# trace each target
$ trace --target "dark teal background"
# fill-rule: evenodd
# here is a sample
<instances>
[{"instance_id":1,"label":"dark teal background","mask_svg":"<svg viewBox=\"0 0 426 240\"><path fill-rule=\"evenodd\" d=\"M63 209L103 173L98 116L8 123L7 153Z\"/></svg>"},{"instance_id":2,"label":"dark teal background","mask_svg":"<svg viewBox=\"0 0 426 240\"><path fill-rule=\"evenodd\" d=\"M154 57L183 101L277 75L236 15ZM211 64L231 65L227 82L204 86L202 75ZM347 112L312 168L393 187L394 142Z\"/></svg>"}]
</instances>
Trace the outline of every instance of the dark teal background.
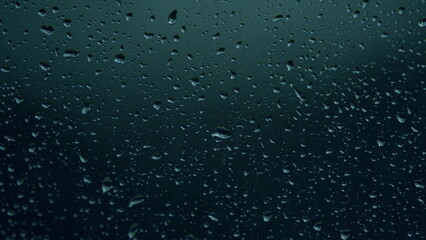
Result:
<instances>
[{"instance_id":1,"label":"dark teal background","mask_svg":"<svg viewBox=\"0 0 426 240\"><path fill-rule=\"evenodd\" d=\"M4 1L0 8L0 81L0 239L344 239L426 239L425 202L425 69L426 33L420 22L426 18L426 1L253 1L98 1ZM224 139L211 136L218 127L228 129L231 137ZM177 9L177 22L168 25L168 15ZM136 196L145 200L129 208L130 200ZM114 61L118 53L125 56L124 64ZM53 34L47 35L40 30L52 26ZM63 54L70 51L78 54L72 58ZM313 226L322 226L319 232Z\"/></svg>"}]
</instances>

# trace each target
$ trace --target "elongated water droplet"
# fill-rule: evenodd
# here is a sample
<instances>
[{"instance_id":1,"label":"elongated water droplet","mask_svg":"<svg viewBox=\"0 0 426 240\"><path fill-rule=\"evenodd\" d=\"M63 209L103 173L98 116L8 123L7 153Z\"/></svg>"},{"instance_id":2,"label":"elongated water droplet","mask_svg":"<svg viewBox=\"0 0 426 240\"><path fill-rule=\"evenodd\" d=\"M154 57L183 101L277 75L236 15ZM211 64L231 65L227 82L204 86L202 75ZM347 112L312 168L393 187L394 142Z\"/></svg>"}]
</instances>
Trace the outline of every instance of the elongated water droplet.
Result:
<instances>
[{"instance_id":1,"label":"elongated water droplet","mask_svg":"<svg viewBox=\"0 0 426 240\"><path fill-rule=\"evenodd\" d=\"M133 239L136 234L139 230L139 228L138 224L134 223L135 224L132 224L130 228L128 233L128 237L131 239Z\"/></svg>"},{"instance_id":2,"label":"elongated water droplet","mask_svg":"<svg viewBox=\"0 0 426 240\"><path fill-rule=\"evenodd\" d=\"M174 10L169 14L168 19L168 23L171 25L176 23L177 19L177 10Z\"/></svg>"},{"instance_id":3,"label":"elongated water droplet","mask_svg":"<svg viewBox=\"0 0 426 240\"><path fill-rule=\"evenodd\" d=\"M273 18L273 22L275 22L282 21L284 17L284 16L280 14L281 15L277 15Z\"/></svg>"},{"instance_id":4,"label":"elongated water droplet","mask_svg":"<svg viewBox=\"0 0 426 240\"><path fill-rule=\"evenodd\" d=\"M213 133L212 132L211 136L214 137L221 139L227 139L231 136L231 132L227 129L223 127L217 127Z\"/></svg>"},{"instance_id":5,"label":"elongated water droplet","mask_svg":"<svg viewBox=\"0 0 426 240\"><path fill-rule=\"evenodd\" d=\"M130 200L128 207L130 208L138 204L143 202L145 200L143 195L138 195L134 197Z\"/></svg>"},{"instance_id":6,"label":"elongated water droplet","mask_svg":"<svg viewBox=\"0 0 426 240\"><path fill-rule=\"evenodd\" d=\"M81 154L80 152L79 157L80 161L83 163L87 163L87 159L81 155Z\"/></svg>"},{"instance_id":7,"label":"elongated water droplet","mask_svg":"<svg viewBox=\"0 0 426 240\"><path fill-rule=\"evenodd\" d=\"M67 58L71 58L76 57L78 56L80 52L78 50L72 49L68 49L64 51L63 56Z\"/></svg>"},{"instance_id":8,"label":"elongated water droplet","mask_svg":"<svg viewBox=\"0 0 426 240\"><path fill-rule=\"evenodd\" d=\"M54 31L54 28L50 26L41 26L40 29L41 32L47 35L51 35Z\"/></svg>"}]
</instances>

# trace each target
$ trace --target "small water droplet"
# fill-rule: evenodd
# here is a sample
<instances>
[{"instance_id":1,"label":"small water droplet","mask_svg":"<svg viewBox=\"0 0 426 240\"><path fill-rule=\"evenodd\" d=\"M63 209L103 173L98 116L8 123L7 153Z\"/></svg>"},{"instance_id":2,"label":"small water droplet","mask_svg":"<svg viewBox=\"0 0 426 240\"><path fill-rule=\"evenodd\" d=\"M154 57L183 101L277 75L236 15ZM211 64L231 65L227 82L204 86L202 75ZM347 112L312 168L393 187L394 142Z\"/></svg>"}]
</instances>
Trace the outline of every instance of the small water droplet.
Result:
<instances>
[{"instance_id":1,"label":"small water droplet","mask_svg":"<svg viewBox=\"0 0 426 240\"><path fill-rule=\"evenodd\" d=\"M44 62L43 62L39 64L40 68L44 71L46 71L50 70L50 65L48 63Z\"/></svg>"},{"instance_id":2,"label":"small water droplet","mask_svg":"<svg viewBox=\"0 0 426 240\"><path fill-rule=\"evenodd\" d=\"M377 143L379 147L383 147L385 144L385 142L382 138L378 138L380 139L377 139Z\"/></svg>"},{"instance_id":3,"label":"small water droplet","mask_svg":"<svg viewBox=\"0 0 426 240\"><path fill-rule=\"evenodd\" d=\"M286 66L288 71L290 71L294 68L294 64L292 60L290 60L286 62Z\"/></svg>"}]
</instances>

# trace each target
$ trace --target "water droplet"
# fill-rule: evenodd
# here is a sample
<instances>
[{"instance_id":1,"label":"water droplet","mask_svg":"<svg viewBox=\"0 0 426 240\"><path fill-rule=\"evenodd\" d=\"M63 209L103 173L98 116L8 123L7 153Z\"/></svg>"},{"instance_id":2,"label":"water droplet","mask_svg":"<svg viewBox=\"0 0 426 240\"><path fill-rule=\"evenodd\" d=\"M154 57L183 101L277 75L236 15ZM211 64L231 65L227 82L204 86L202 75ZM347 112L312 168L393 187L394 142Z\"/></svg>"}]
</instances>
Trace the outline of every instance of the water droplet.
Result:
<instances>
[{"instance_id":1,"label":"water droplet","mask_svg":"<svg viewBox=\"0 0 426 240\"><path fill-rule=\"evenodd\" d=\"M158 153L154 154L150 157L154 160L160 160L162 157L162 155Z\"/></svg>"},{"instance_id":2,"label":"water droplet","mask_svg":"<svg viewBox=\"0 0 426 240\"><path fill-rule=\"evenodd\" d=\"M414 184L415 186L416 187L422 189L426 188L425 187L425 183L421 180L415 180Z\"/></svg>"},{"instance_id":3,"label":"water droplet","mask_svg":"<svg viewBox=\"0 0 426 240\"><path fill-rule=\"evenodd\" d=\"M6 73L10 72L10 68L8 67L3 66L3 67L0 68L1 71L5 73Z\"/></svg>"},{"instance_id":4,"label":"water droplet","mask_svg":"<svg viewBox=\"0 0 426 240\"><path fill-rule=\"evenodd\" d=\"M44 9L39 9L37 13L38 13L39 16L44 17L46 14L46 10Z\"/></svg>"},{"instance_id":5,"label":"water droplet","mask_svg":"<svg viewBox=\"0 0 426 240\"><path fill-rule=\"evenodd\" d=\"M138 231L139 231L139 227L138 224L134 223L135 224L132 224L130 228L128 233L128 237L131 239L133 239Z\"/></svg>"},{"instance_id":6,"label":"water droplet","mask_svg":"<svg viewBox=\"0 0 426 240\"><path fill-rule=\"evenodd\" d=\"M91 176L86 175L85 177L84 175L83 181L86 183L91 184L92 182L91 178L89 177Z\"/></svg>"},{"instance_id":7,"label":"water droplet","mask_svg":"<svg viewBox=\"0 0 426 240\"><path fill-rule=\"evenodd\" d=\"M217 33L212 36L213 40L216 40L220 38L220 33L219 32Z\"/></svg>"},{"instance_id":8,"label":"water droplet","mask_svg":"<svg viewBox=\"0 0 426 240\"><path fill-rule=\"evenodd\" d=\"M70 19L64 19L63 21L63 25L66 27L70 27L72 22Z\"/></svg>"},{"instance_id":9,"label":"water droplet","mask_svg":"<svg viewBox=\"0 0 426 240\"><path fill-rule=\"evenodd\" d=\"M83 102L83 106L81 111L83 115L84 114L88 114L87 113L91 108L92 103L91 105L91 103L85 100Z\"/></svg>"},{"instance_id":10,"label":"water droplet","mask_svg":"<svg viewBox=\"0 0 426 240\"><path fill-rule=\"evenodd\" d=\"M138 195L134 197L130 200L128 207L130 208L138 204L143 202L145 200L143 195Z\"/></svg>"},{"instance_id":11,"label":"water droplet","mask_svg":"<svg viewBox=\"0 0 426 240\"><path fill-rule=\"evenodd\" d=\"M223 127L217 127L213 133L211 135L212 137L216 137L220 139L227 139L231 136L231 132L227 129Z\"/></svg>"},{"instance_id":12,"label":"water droplet","mask_svg":"<svg viewBox=\"0 0 426 240\"><path fill-rule=\"evenodd\" d=\"M398 121L398 122L403 123L406 121L406 118L401 115L397 114L399 115L396 115L396 117Z\"/></svg>"},{"instance_id":13,"label":"water droplet","mask_svg":"<svg viewBox=\"0 0 426 240\"><path fill-rule=\"evenodd\" d=\"M18 104L22 103L24 100L25 99L21 96L16 96L15 98L15 102Z\"/></svg>"},{"instance_id":14,"label":"water droplet","mask_svg":"<svg viewBox=\"0 0 426 240\"><path fill-rule=\"evenodd\" d=\"M229 95L229 94L223 91L219 91L221 92L219 93L221 98L223 99L227 99Z\"/></svg>"},{"instance_id":15,"label":"water droplet","mask_svg":"<svg viewBox=\"0 0 426 240\"><path fill-rule=\"evenodd\" d=\"M321 220L320 222L316 222L313 226L314 230L319 231L323 230L322 229L323 222L322 224Z\"/></svg>"},{"instance_id":16,"label":"water droplet","mask_svg":"<svg viewBox=\"0 0 426 240\"><path fill-rule=\"evenodd\" d=\"M360 14L360 12L361 11L358 10L354 11L353 16L353 18L359 18Z\"/></svg>"},{"instance_id":17,"label":"water droplet","mask_svg":"<svg viewBox=\"0 0 426 240\"><path fill-rule=\"evenodd\" d=\"M226 49L222 47L222 48L217 49L216 54L216 55L220 55L224 54L225 50Z\"/></svg>"},{"instance_id":18,"label":"water droplet","mask_svg":"<svg viewBox=\"0 0 426 240\"><path fill-rule=\"evenodd\" d=\"M343 240L347 240L350 236L351 231L349 230L340 230L340 238Z\"/></svg>"},{"instance_id":19,"label":"water droplet","mask_svg":"<svg viewBox=\"0 0 426 240\"><path fill-rule=\"evenodd\" d=\"M64 51L63 56L67 58L71 58L76 57L79 55L79 51L74 49L68 49Z\"/></svg>"},{"instance_id":20,"label":"water droplet","mask_svg":"<svg viewBox=\"0 0 426 240\"><path fill-rule=\"evenodd\" d=\"M174 35L173 37L173 41L176 43L180 41L180 36L178 35Z\"/></svg>"},{"instance_id":21,"label":"water droplet","mask_svg":"<svg viewBox=\"0 0 426 240\"><path fill-rule=\"evenodd\" d=\"M155 101L154 100L153 105L154 109L159 110L160 110L162 104L161 101L157 101L159 100Z\"/></svg>"},{"instance_id":22,"label":"water droplet","mask_svg":"<svg viewBox=\"0 0 426 240\"><path fill-rule=\"evenodd\" d=\"M198 77L195 77L189 80L192 86L195 86L199 84L200 83L200 79L199 81Z\"/></svg>"},{"instance_id":23,"label":"water droplet","mask_svg":"<svg viewBox=\"0 0 426 240\"><path fill-rule=\"evenodd\" d=\"M113 188L112 183L112 179L108 177L105 177L102 181L102 192L105 193L112 189Z\"/></svg>"},{"instance_id":24,"label":"water droplet","mask_svg":"<svg viewBox=\"0 0 426 240\"><path fill-rule=\"evenodd\" d=\"M421 28L426 27L426 18L424 18L418 21L418 23L419 27L423 27Z\"/></svg>"},{"instance_id":25,"label":"water droplet","mask_svg":"<svg viewBox=\"0 0 426 240\"><path fill-rule=\"evenodd\" d=\"M240 41L236 43L236 48L239 49L242 47L242 41Z\"/></svg>"},{"instance_id":26,"label":"water droplet","mask_svg":"<svg viewBox=\"0 0 426 240\"><path fill-rule=\"evenodd\" d=\"M171 25L176 23L177 19L177 10L174 10L169 14L168 19L168 23Z\"/></svg>"},{"instance_id":27,"label":"water droplet","mask_svg":"<svg viewBox=\"0 0 426 240\"><path fill-rule=\"evenodd\" d=\"M44 71L46 71L50 70L50 65L48 63L44 62L43 62L39 64L40 68Z\"/></svg>"},{"instance_id":28,"label":"water droplet","mask_svg":"<svg viewBox=\"0 0 426 240\"><path fill-rule=\"evenodd\" d=\"M127 13L126 16L126 21L130 21L133 16L133 13Z\"/></svg>"},{"instance_id":29,"label":"water droplet","mask_svg":"<svg viewBox=\"0 0 426 240\"><path fill-rule=\"evenodd\" d=\"M272 217L272 212L270 211L266 211L268 212L264 212L263 215L263 220L264 222L268 222L270 221Z\"/></svg>"},{"instance_id":30,"label":"water droplet","mask_svg":"<svg viewBox=\"0 0 426 240\"><path fill-rule=\"evenodd\" d=\"M294 67L293 61L291 60L290 60L286 62L286 66L288 71L291 71Z\"/></svg>"},{"instance_id":31,"label":"water droplet","mask_svg":"<svg viewBox=\"0 0 426 240\"><path fill-rule=\"evenodd\" d=\"M44 25L40 27L40 31L43 33L47 35L51 35L54 31L54 28L50 26L44 26Z\"/></svg>"},{"instance_id":32,"label":"water droplet","mask_svg":"<svg viewBox=\"0 0 426 240\"><path fill-rule=\"evenodd\" d=\"M211 220L215 222L219 222L219 220L217 216L215 215L217 214L212 213L208 215L208 216Z\"/></svg>"},{"instance_id":33,"label":"water droplet","mask_svg":"<svg viewBox=\"0 0 426 240\"><path fill-rule=\"evenodd\" d=\"M81 155L81 154L80 152L79 157L80 161L83 163L87 163L87 159Z\"/></svg>"},{"instance_id":34,"label":"water droplet","mask_svg":"<svg viewBox=\"0 0 426 240\"><path fill-rule=\"evenodd\" d=\"M275 22L282 21L284 17L284 16L280 14L281 15L277 15L273 18L273 22Z\"/></svg>"},{"instance_id":35,"label":"water droplet","mask_svg":"<svg viewBox=\"0 0 426 240\"><path fill-rule=\"evenodd\" d=\"M90 109L90 106L83 106L82 111L81 110L82 114L86 114Z\"/></svg>"},{"instance_id":36,"label":"water droplet","mask_svg":"<svg viewBox=\"0 0 426 240\"><path fill-rule=\"evenodd\" d=\"M124 55L120 53L118 54L116 54L115 57L114 61L117 63L121 64L125 63L125 55Z\"/></svg>"},{"instance_id":37,"label":"water droplet","mask_svg":"<svg viewBox=\"0 0 426 240\"><path fill-rule=\"evenodd\" d=\"M290 167L288 166L286 166L282 169L283 173L287 173L285 174L290 173Z\"/></svg>"}]
</instances>

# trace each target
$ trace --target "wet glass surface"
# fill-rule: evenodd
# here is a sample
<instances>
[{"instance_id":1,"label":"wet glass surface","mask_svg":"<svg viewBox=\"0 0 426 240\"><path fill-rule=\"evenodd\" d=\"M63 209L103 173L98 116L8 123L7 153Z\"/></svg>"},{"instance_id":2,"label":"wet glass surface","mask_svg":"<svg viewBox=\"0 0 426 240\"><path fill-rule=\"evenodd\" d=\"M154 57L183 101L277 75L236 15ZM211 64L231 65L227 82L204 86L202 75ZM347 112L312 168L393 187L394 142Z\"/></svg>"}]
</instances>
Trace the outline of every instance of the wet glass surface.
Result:
<instances>
[{"instance_id":1,"label":"wet glass surface","mask_svg":"<svg viewBox=\"0 0 426 240\"><path fill-rule=\"evenodd\" d=\"M0 239L280 239L426 239L425 97L426 37L426 1L341 0L235 1L168 0L162 1L99 0L93 1L20 1L2 1L0 9L0 93Z\"/></svg>"}]
</instances>

